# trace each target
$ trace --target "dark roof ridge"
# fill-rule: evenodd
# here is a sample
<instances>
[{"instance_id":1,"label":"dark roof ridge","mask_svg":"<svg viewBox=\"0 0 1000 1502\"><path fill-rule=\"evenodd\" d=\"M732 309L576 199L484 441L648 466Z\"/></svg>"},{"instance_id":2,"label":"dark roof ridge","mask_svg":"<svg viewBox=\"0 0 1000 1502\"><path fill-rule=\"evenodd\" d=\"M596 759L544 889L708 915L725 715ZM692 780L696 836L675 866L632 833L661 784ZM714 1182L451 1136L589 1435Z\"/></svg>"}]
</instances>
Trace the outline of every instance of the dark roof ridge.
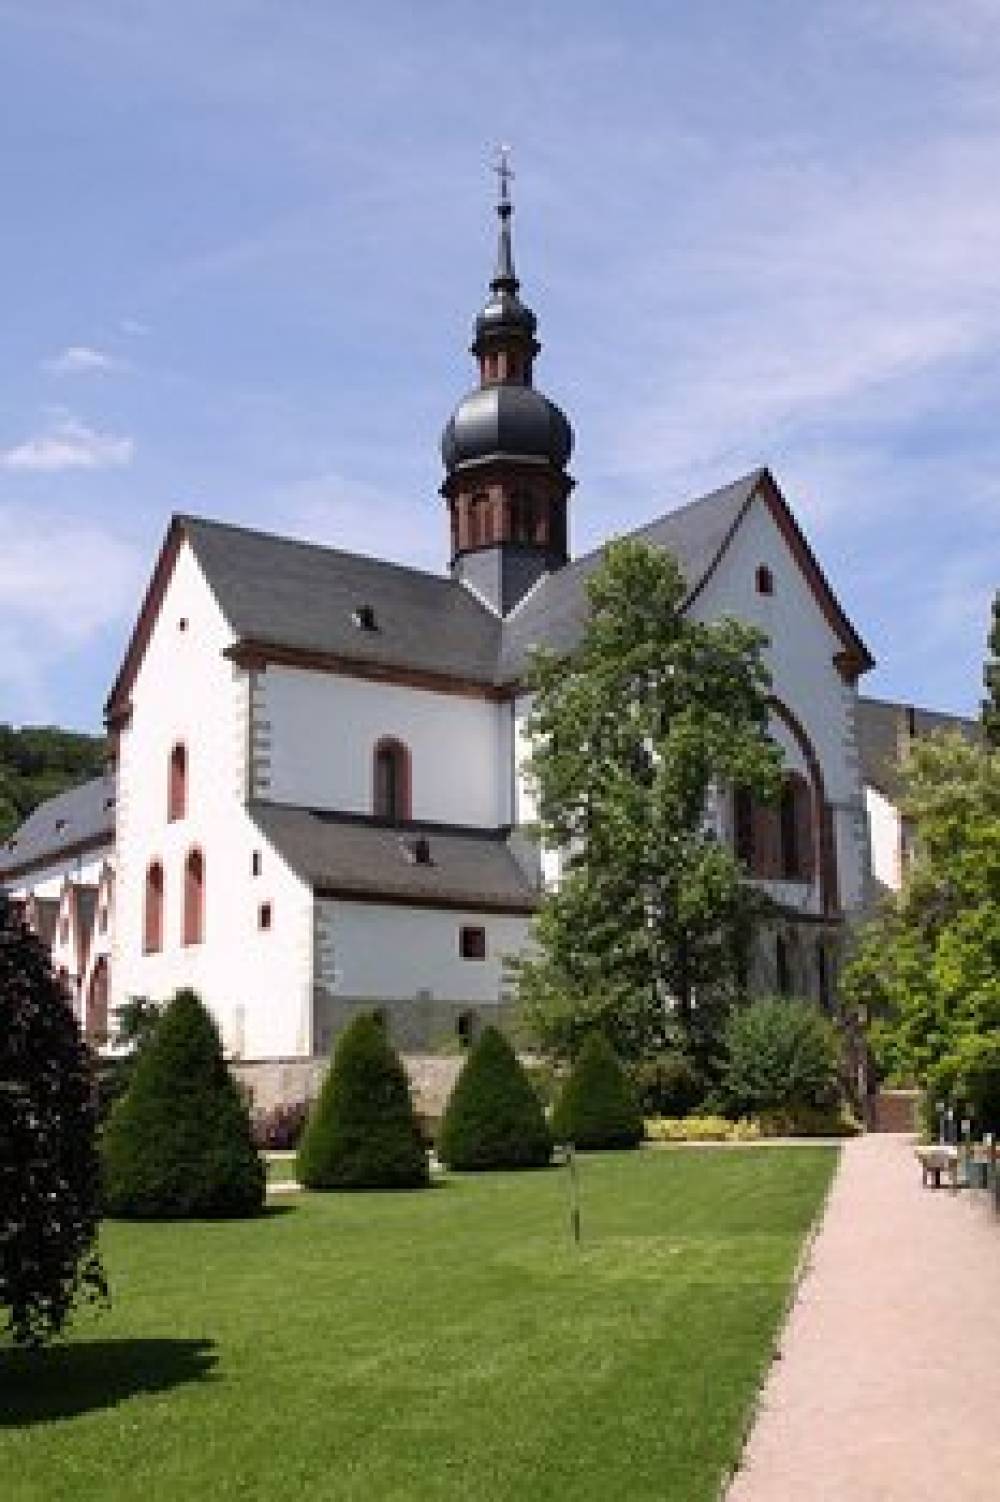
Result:
<instances>
[{"instance_id":1,"label":"dark roof ridge","mask_svg":"<svg viewBox=\"0 0 1000 1502\"><path fill-rule=\"evenodd\" d=\"M613 541L636 539L666 521L689 513L697 508L716 501L724 493L747 487L748 497L764 477L770 473L768 466L758 466L738 477L679 505L665 511L627 531L609 536L593 548L571 560L568 567L572 568L595 558Z\"/></svg>"}]
</instances>

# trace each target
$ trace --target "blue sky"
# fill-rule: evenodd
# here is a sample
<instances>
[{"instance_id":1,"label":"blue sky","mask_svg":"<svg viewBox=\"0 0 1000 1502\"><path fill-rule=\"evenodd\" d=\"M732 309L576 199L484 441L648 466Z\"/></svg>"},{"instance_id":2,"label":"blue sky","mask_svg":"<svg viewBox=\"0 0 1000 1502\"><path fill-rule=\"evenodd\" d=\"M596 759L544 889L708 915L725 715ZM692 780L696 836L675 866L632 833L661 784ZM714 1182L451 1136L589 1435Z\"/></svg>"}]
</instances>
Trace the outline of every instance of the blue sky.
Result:
<instances>
[{"instance_id":1,"label":"blue sky","mask_svg":"<svg viewBox=\"0 0 1000 1502\"><path fill-rule=\"evenodd\" d=\"M501 139L515 146L516 260L544 342L538 383L569 412L577 433L573 543L579 551L765 461L770 464L879 665L866 690L966 713L976 708L990 596L1000 580L1000 16L996 0L838 0L517 3L338 4L315 0L0 0L0 97L4 99L5 201L0 249L4 318L0 349L0 719L94 727L171 510L194 510L440 569L447 549L437 444L443 421L474 375L466 347L492 262L491 157Z\"/></svg>"}]
</instances>

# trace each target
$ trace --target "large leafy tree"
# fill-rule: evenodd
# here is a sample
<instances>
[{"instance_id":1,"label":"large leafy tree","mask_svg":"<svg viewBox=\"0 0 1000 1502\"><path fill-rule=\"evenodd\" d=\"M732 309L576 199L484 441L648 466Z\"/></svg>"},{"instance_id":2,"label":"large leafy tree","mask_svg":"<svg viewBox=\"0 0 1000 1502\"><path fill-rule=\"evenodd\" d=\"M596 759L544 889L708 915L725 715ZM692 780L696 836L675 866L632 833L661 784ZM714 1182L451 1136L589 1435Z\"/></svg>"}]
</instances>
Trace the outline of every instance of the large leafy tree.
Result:
<instances>
[{"instance_id":1,"label":"large leafy tree","mask_svg":"<svg viewBox=\"0 0 1000 1502\"><path fill-rule=\"evenodd\" d=\"M1000 590L993 599L991 626L988 638L989 656L984 668L984 680L986 695L982 702L982 721L988 745L995 750L1000 748Z\"/></svg>"},{"instance_id":2,"label":"large leafy tree","mask_svg":"<svg viewBox=\"0 0 1000 1502\"><path fill-rule=\"evenodd\" d=\"M0 1304L7 1312L8 1329L17 1343L36 1344L61 1331L77 1297L102 1297L107 1290L95 1243L100 1214L100 1173L96 1142L96 1113L90 1059L65 994L54 978L45 950L0 893Z\"/></svg>"},{"instance_id":3,"label":"large leafy tree","mask_svg":"<svg viewBox=\"0 0 1000 1502\"><path fill-rule=\"evenodd\" d=\"M717 792L736 783L750 786L766 797L777 794L781 755L767 734L769 677L762 657L764 635L731 619L705 625L685 615L686 584L672 556L634 541L612 543L588 584L590 611L579 645L566 655L537 652L529 678L534 697L528 728L534 747L530 768L538 793L540 830L546 843L565 852L561 883L544 901L535 929L540 953L515 965L524 1020L543 1048L574 1056L585 1034L599 1027L622 1059L635 1059L679 1040L701 1059L712 1055L723 1016L738 992L742 958L761 904L733 855L717 838L708 811Z\"/></svg>"},{"instance_id":4,"label":"large leafy tree","mask_svg":"<svg viewBox=\"0 0 1000 1502\"><path fill-rule=\"evenodd\" d=\"M892 1078L928 1085L943 1061L957 1054L968 1059L971 1039L1000 1041L1000 751L948 733L915 745L904 770L903 809L917 829L917 854L901 888L863 934L842 986L844 997L870 1018L870 1036L881 1073Z\"/></svg>"}]
</instances>

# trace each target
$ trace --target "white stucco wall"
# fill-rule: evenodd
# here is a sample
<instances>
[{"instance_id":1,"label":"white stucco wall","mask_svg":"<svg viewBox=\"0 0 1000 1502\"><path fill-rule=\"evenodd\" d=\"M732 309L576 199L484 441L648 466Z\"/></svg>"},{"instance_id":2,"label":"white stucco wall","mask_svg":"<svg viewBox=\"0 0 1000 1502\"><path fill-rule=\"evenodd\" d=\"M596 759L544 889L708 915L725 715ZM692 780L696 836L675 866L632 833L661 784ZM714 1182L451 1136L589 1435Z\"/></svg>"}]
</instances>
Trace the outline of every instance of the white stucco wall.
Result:
<instances>
[{"instance_id":1,"label":"white stucco wall","mask_svg":"<svg viewBox=\"0 0 1000 1502\"><path fill-rule=\"evenodd\" d=\"M527 942L531 920L527 916L416 908L333 900L318 901L318 929L322 937L317 953L317 981L336 996L382 1000L417 998L427 992L430 999L481 1004L500 1002L504 990L503 956L517 953ZM459 931L466 924L486 929L486 959L479 961L462 959L459 950Z\"/></svg>"},{"instance_id":2,"label":"white stucco wall","mask_svg":"<svg viewBox=\"0 0 1000 1502\"><path fill-rule=\"evenodd\" d=\"M898 808L874 787L868 785L865 789L865 800L869 824L872 858L872 871L876 882L893 892L899 890L901 883L901 821Z\"/></svg>"},{"instance_id":3,"label":"white stucco wall","mask_svg":"<svg viewBox=\"0 0 1000 1502\"><path fill-rule=\"evenodd\" d=\"M796 716L813 745L823 773L827 800L832 804L841 902L847 912L861 909L866 895L866 838L864 806L854 733L856 690L842 679L832 660L842 645L825 619L801 571L762 499L755 499L712 577L690 608L693 619L714 620L728 614L765 631L771 641L765 655L773 678L773 693ZM772 595L762 595L756 592L756 569L761 563L769 566L775 583ZM794 742L777 716L772 718L772 733L786 750L791 766Z\"/></svg>"},{"instance_id":4,"label":"white stucco wall","mask_svg":"<svg viewBox=\"0 0 1000 1502\"><path fill-rule=\"evenodd\" d=\"M259 675L257 702L269 729L269 767L257 783L261 793L271 801L369 814L373 806L373 756L380 737L396 737L408 747L411 756L412 810L414 819L492 828L510 822L510 706L487 700L274 665Z\"/></svg>"},{"instance_id":5,"label":"white stucco wall","mask_svg":"<svg viewBox=\"0 0 1000 1502\"><path fill-rule=\"evenodd\" d=\"M246 1056L293 1055L311 1050L312 894L265 842L244 807L249 735L247 674L221 655L233 637L188 546L183 544L132 693L132 716L120 739L116 919L112 966L112 1007L133 994L163 999L187 984L197 989L219 1023L227 1048ZM195 845L203 852L205 867L205 927L203 943L185 947L181 941L183 877L186 854ZM165 895L162 952L143 954L143 915L146 869L154 858L163 862ZM172 746L180 740L189 748L187 817L167 821L168 766ZM259 903L272 903L272 927L264 933L257 928ZM262 875L250 874L253 850L262 851Z\"/></svg>"}]
</instances>

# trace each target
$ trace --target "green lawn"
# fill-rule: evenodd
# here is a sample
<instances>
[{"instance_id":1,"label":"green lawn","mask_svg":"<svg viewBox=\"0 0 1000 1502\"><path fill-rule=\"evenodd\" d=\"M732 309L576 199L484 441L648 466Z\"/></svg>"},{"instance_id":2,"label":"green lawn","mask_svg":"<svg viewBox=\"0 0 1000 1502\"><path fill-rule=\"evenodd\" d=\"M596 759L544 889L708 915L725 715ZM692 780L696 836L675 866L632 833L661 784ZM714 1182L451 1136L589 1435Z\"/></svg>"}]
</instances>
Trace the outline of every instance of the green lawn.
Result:
<instances>
[{"instance_id":1,"label":"green lawn","mask_svg":"<svg viewBox=\"0 0 1000 1502\"><path fill-rule=\"evenodd\" d=\"M641 1152L581 1159L584 1246L568 1244L565 1171L454 1178L429 1191L400 1195L282 1196L267 1217L246 1223L107 1225L103 1246L115 1297L111 1313L79 1316L70 1341L34 1356L0 1350L0 1490L6 1502L100 1499L347 1498L368 1502L657 1501L708 1502L739 1447L741 1429L770 1354L801 1242L822 1201L837 1159L835 1148Z\"/></svg>"}]
</instances>

